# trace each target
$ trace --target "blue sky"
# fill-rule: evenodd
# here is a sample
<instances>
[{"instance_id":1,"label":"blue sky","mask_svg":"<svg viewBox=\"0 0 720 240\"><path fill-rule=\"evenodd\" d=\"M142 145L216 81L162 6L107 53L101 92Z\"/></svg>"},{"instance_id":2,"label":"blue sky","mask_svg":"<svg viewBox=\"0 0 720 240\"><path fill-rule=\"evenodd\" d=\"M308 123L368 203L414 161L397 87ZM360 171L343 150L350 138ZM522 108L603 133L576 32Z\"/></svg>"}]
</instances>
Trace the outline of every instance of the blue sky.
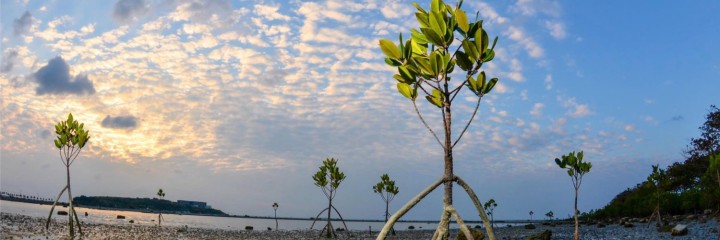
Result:
<instances>
[{"instance_id":1,"label":"blue sky","mask_svg":"<svg viewBox=\"0 0 720 240\"><path fill-rule=\"evenodd\" d=\"M392 69L385 64L377 41L383 37L396 41L398 33L418 27L412 5L406 1L195 1L175 0L65 1L1 0L2 62L0 80L3 107L0 122L0 186L5 191L52 197L63 187L64 171L52 142L52 127L70 112L90 130L92 140L72 167L73 191L77 195L152 197L159 187L166 190L168 199L202 200L230 214L271 215L273 202L280 203L279 215L306 217L318 213L327 203L310 178L325 157L336 157L348 177L334 202L347 218L382 218L382 201L370 188L387 172L401 189L391 207L395 210L442 174L442 152L416 117L411 103L396 92ZM666 165L683 160L682 153L690 139L697 136L710 104L719 104L720 74L720 29L713 19L720 8L719 2L566 2L524 1L466 1L462 7L468 14L478 11L490 36L499 36L496 59L484 69L501 80L495 90L483 99L478 116L455 151L456 172L470 183L483 201L493 197L498 203L496 219L526 218L529 211L566 216L572 212L573 191L570 179L552 161L567 152L582 150L594 166L582 184L579 208L583 211L602 207L621 191L644 180L654 164ZM436 219L441 210L441 190L437 190L406 216L410 219ZM455 104L455 123L465 122L472 110L473 97L462 94ZM475 215L469 200L456 190L456 207L471 220ZM440 129L441 119L426 101L419 104L432 127Z\"/></svg>"}]
</instances>

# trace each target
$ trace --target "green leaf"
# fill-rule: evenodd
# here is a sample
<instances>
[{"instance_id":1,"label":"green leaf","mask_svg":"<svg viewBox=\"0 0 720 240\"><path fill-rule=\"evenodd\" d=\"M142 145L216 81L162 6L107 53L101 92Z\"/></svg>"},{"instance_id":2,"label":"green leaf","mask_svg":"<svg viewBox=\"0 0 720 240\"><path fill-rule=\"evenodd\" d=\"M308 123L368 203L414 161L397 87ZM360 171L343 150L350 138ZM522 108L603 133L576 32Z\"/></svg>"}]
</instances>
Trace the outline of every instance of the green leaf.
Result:
<instances>
[{"instance_id":1,"label":"green leaf","mask_svg":"<svg viewBox=\"0 0 720 240\"><path fill-rule=\"evenodd\" d=\"M472 76L468 76L468 80L467 78L468 83L468 87L473 93L477 94L477 82Z\"/></svg>"},{"instance_id":2,"label":"green leaf","mask_svg":"<svg viewBox=\"0 0 720 240\"><path fill-rule=\"evenodd\" d=\"M432 69L433 69L430 65L430 61L428 57L415 56L417 57L413 57L413 59L416 64L424 74L429 75L435 75Z\"/></svg>"},{"instance_id":3,"label":"green leaf","mask_svg":"<svg viewBox=\"0 0 720 240\"><path fill-rule=\"evenodd\" d=\"M426 45L428 42L428 40L423 33L420 32L413 28L412 30L411 28L411 39L418 44Z\"/></svg>"},{"instance_id":4,"label":"green leaf","mask_svg":"<svg viewBox=\"0 0 720 240\"><path fill-rule=\"evenodd\" d=\"M416 8L419 12L426 13L426 12L418 3L414 2L411 4L416 7Z\"/></svg>"},{"instance_id":5,"label":"green leaf","mask_svg":"<svg viewBox=\"0 0 720 240\"><path fill-rule=\"evenodd\" d=\"M483 39L483 34L484 30L481 28L475 32L474 38L475 48L477 49L478 53L478 55L482 55L485 49L485 48L482 47L487 44L482 43Z\"/></svg>"},{"instance_id":6,"label":"green leaf","mask_svg":"<svg viewBox=\"0 0 720 240\"><path fill-rule=\"evenodd\" d=\"M462 43L463 50L465 50L465 52L468 56L470 61L473 62L477 61L479 54L476 47L475 48L475 44L471 43L468 39L464 39Z\"/></svg>"},{"instance_id":7,"label":"green leaf","mask_svg":"<svg viewBox=\"0 0 720 240\"><path fill-rule=\"evenodd\" d=\"M463 32L467 33L467 32L469 29L469 25L467 17L465 12L462 10L458 8L455 12L455 16L457 20L458 26Z\"/></svg>"},{"instance_id":8,"label":"green leaf","mask_svg":"<svg viewBox=\"0 0 720 240\"><path fill-rule=\"evenodd\" d=\"M415 15L417 20L420 25L421 28L428 28L430 27L429 20L429 14L425 12L416 12Z\"/></svg>"},{"instance_id":9,"label":"green leaf","mask_svg":"<svg viewBox=\"0 0 720 240\"><path fill-rule=\"evenodd\" d=\"M67 121L68 123L72 123L73 121L73 117L71 113L69 113Z\"/></svg>"},{"instance_id":10,"label":"green leaf","mask_svg":"<svg viewBox=\"0 0 720 240\"><path fill-rule=\"evenodd\" d=\"M413 54L420 55L426 55L427 53L427 43L424 44L426 45L422 45L414 40L411 42L412 52Z\"/></svg>"},{"instance_id":11,"label":"green leaf","mask_svg":"<svg viewBox=\"0 0 720 240\"><path fill-rule=\"evenodd\" d=\"M484 94L486 94L490 92L494 87L498 81L498 78L492 78L488 84L487 85L484 91Z\"/></svg>"},{"instance_id":12,"label":"green leaf","mask_svg":"<svg viewBox=\"0 0 720 240\"><path fill-rule=\"evenodd\" d=\"M483 70L480 74L479 76L478 74L477 85L476 92L480 93L484 90L486 83L487 80L486 75L484 71Z\"/></svg>"},{"instance_id":13,"label":"green leaf","mask_svg":"<svg viewBox=\"0 0 720 240\"><path fill-rule=\"evenodd\" d=\"M473 63L469 61L468 57L464 52L460 51L459 51L457 52L456 53L456 57L458 65L461 69L465 71L469 71L472 67Z\"/></svg>"},{"instance_id":14,"label":"green leaf","mask_svg":"<svg viewBox=\"0 0 720 240\"><path fill-rule=\"evenodd\" d=\"M438 55L438 51L433 51L430 56L430 66L432 73L433 76L436 76L440 74L441 73L442 59L442 55L441 57L439 53Z\"/></svg>"},{"instance_id":15,"label":"green leaf","mask_svg":"<svg viewBox=\"0 0 720 240\"><path fill-rule=\"evenodd\" d=\"M399 72L401 77L406 81L403 82L411 83L415 82L415 76L412 74L410 72L405 66L401 66L397 68Z\"/></svg>"},{"instance_id":16,"label":"green leaf","mask_svg":"<svg viewBox=\"0 0 720 240\"><path fill-rule=\"evenodd\" d=\"M391 66L396 67L402 65L398 60L396 60L389 58L385 58L384 60L386 64L390 65Z\"/></svg>"},{"instance_id":17,"label":"green leaf","mask_svg":"<svg viewBox=\"0 0 720 240\"><path fill-rule=\"evenodd\" d=\"M495 54L494 50L490 49L484 52L483 53L482 61L485 62L489 62L493 60L495 55Z\"/></svg>"},{"instance_id":18,"label":"green leaf","mask_svg":"<svg viewBox=\"0 0 720 240\"><path fill-rule=\"evenodd\" d=\"M441 7L444 6L444 5L441 0L432 0L431 3L431 12L433 11L440 12L445 10L441 9Z\"/></svg>"},{"instance_id":19,"label":"green leaf","mask_svg":"<svg viewBox=\"0 0 720 240\"><path fill-rule=\"evenodd\" d=\"M61 148L62 146L61 142L59 140L55 139L54 142L54 143L57 148Z\"/></svg>"},{"instance_id":20,"label":"green leaf","mask_svg":"<svg viewBox=\"0 0 720 240\"><path fill-rule=\"evenodd\" d=\"M435 11L431 11L430 14L429 22L430 24L430 28L439 36L445 36L447 28L446 29L446 24L443 18L443 14L439 12ZM440 43L440 46L445 46L444 43L444 38L441 45Z\"/></svg>"},{"instance_id":21,"label":"green leaf","mask_svg":"<svg viewBox=\"0 0 720 240\"><path fill-rule=\"evenodd\" d=\"M444 43L444 39L439 36L441 35L436 34L431 28L421 27L421 31L431 43L437 46L442 46Z\"/></svg>"},{"instance_id":22,"label":"green leaf","mask_svg":"<svg viewBox=\"0 0 720 240\"><path fill-rule=\"evenodd\" d=\"M392 41L385 39L381 39L379 42L381 49L388 57L396 59L401 59L401 55L400 51L397 47Z\"/></svg>"},{"instance_id":23,"label":"green leaf","mask_svg":"<svg viewBox=\"0 0 720 240\"><path fill-rule=\"evenodd\" d=\"M398 83L397 86L398 90L401 94L407 98L412 100L412 90L410 86L408 84L404 83Z\"/></svg>"}]
</instances>

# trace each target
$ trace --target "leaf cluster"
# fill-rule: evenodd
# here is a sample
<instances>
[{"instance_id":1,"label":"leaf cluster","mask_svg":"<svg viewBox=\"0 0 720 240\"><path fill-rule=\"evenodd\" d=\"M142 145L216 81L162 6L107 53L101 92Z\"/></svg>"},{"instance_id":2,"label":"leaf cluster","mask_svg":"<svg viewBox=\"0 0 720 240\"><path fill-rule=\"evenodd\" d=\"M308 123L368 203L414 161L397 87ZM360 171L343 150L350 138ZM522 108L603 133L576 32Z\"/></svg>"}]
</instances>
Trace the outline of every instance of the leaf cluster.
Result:
<instances>
[{"instance_id":1,"label":"leaf cluster","mask_svg":"<svg viewBox=\"0 0 720 240\"><path fill-rule=\"evenodd\" d=\"M558 166L563 169L567 169L568 176L574 177L581 176L589 172L592 166L592 162L583 162L583 151L577 152L579 153L572 152L567 155L564 155L560 158L556 158L555 161Z\"/></svg>"},{"instance_id":2,"label":"leaf cluster","mask_svg":"<svg viewBox=\"0 0 720 240\"><path fill-rule=\"evenodd\" d=\"M497 208L497 204L495 200L493 199L488 200L484 205L484 209L486 210L489 210L489 208L491 212L496 206Z\"/></svg>"},{"instance_id":3,"label":"leaf cluster","mask_svg":"<svg viewBox=\"0 0 720 240\"><path fill-rule=\"evenodd\" d=\"M376 193L383 194L383 192L388 193L395 195L399 193L399 189L396 185L395 187L395 181L390 179L389 175L384 173L381 177L381 181L377 183L377 184L373 186L373 191Z\"/></svg>"},{"instance_id":4,"label":"leaf cluster","mask_svg":"<svg viewBox=\"0 0 720 240\"><path fill-rule=\"evenodd\" d=\"M157 196L161 199L163 199L165 196L165 191L164 193L163 189L159 189L157 193Z\"/></svg>"},{"instance_id":5,"label":"leaf cluster","mask_svg":"<svg viewBox=\"0 0 720 240\"><path fill-rule=\"evenodd\" d=\"M55 145L59 150L64 146L70 148L74 147L83 148L90 138L89 134L89 130L84 130L84 123L80 123L76 120L74 120L72 114L70 113L66 121L61 121L55 125L55 132L57 135L57 139L54 140Z\"/></svg>"},{"instance_id":6,"label":"leaf cluster","mask_svg":"<svg viewBox=\"0 0 720 240\"><path fill-rule=\"evenodd\" d=\"M380 39L379 44L381 49L386 56L385 61L388 65L397 68L398 72L392 76L398 81L397 88L401 95L413 101L418 97L418 89L424 92L425 98L432 104L438 107L443 107L445 102L451 101L451 92L457 94L459 88L450 91L446 88L442 88L440 83L446 84L451 78L447 75L453 72L456 66L467 72L461 86L467 86L474 94L481 96L490 92L497 82L497 78L488 80L484 72L475 77L483 63L492 61L495 55L494 48L498 40L496 36L491 47L487 32L482 27L482 20L469 22L467 15L461 8L462 0L454 7L444 4L442 0L432 0L429 11L422 8L417 3L413 3L417 10L415 16L420 26L419 30L411 28L411 38L404 41L401 33L397 46L393 41L386 39ZM450 49L458 39L457 48L453 53Z\"/></svg>"},{"instance_id":7,"label":"leaf cluster","mask_svg":"<svg viewBox=\"0 0 720 240\"><path fill-rule=\"evenodd\" d=\"M329 186L330 190L332 191L338 188L340 184L345 178L345 174L338 169L337 164L338 160L333 158L329 158L324 160L322 165L319 169L312 177L315 182L315 185L320 187L325 188Z\"/></svg>"}]
</instances>

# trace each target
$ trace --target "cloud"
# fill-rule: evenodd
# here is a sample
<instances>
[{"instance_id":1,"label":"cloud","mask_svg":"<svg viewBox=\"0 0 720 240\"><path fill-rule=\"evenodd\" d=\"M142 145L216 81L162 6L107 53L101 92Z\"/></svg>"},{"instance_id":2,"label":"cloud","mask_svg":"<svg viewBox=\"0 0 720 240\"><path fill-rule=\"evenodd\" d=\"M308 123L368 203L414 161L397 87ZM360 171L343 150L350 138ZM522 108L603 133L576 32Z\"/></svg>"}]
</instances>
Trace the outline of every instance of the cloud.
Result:
<instances>
[{"instance_id":1,"label":"cloud","mask_svg":"<svg viewBox=\"0 0 720 240\"><path fill-rule=\"evenodd\" d=\"M548 74L545 78L544 81L546 90L551 90L553 86L553 79L552 75Z\"/></svg>"},{"instance_id":2,"label":"cloud","mask_svg":"<svg viewBox=\"0 0 720 240\"><path fill-rule=\"evenodd\" d=\"M518 13L525 16L534 16L537 12L550 16L555 17L559 17L561 12L561 8L559 4L560 3L543 0L518 0L515 5L511 7L510 11Z\"/></svg>"},{"instance_id":3,"label":"cloud","mask_svg":"<svg viewBox=\"0 0 720 240\"><path fill-rule=\"evenodd\" d=\"M580 104L576 102L575 98L571 98L564 101L562 101L562 105L569 110L566 114L574 118L578 118L582 117L587 116L593 113L587 104ZM559 101L562 98L558 98Z\"/></svg>"},{"instance_id":4,"label":"cloud","mask_svg":"<svg viewBox=\"0 0 720 240\"><path fill-rule=\"evenodd\" d=\"M412 13L412 8L410 8L406 5L405 4L401 4L397 1L387 1L385 5L381 8L381 13L382 13L384 17L392 19L395 18L400 18L411 15Z\"/></svg>"},{"instance_id":5,"label":"cloud","mask_svg":"<svg viewBox=\"0 0 720 240\"><path fill-rule=\"evenodd\" d=\"M47 65L41 68L35 73L32 76L39 84L35 91L37 95L51 94L51 95L74 94L78 95L93 94L96 92L92 82L88 78L86 75L78 75L73 78L70 75L69 70L69 66L62 57L58 56L50 60Z\"/></svg>"},{"instance_id":6,"label":"cloud","mask_svg":"<svg viewBox=\"0 0 720 240\"><path fill-rule=\"evenodd\" d=\"M18 36L26 34L30 29L30 26L31 28L33 22L33 18L29 11L26 11L21 17L13 20L13 31L14 35Z\"/></svg>"},{"instance_id":7,"label":"cloud","mask_svg":"<svg viewBox=\"0 0 720 240\"><path fill-rule=\"evenodd\" d=\"M523 47L531 57L536 58L542 57L544 53L543 48L531 38L525 35L525 34L521 28L515 26L511 26L503 33L510 39L515 41L519 44L523 46Z\"/></svg>"},{"instance_id":8,"label":"cloud","mask_svg":"<svg viewBox=\"0 0 720 240\"><path fill-rule=\"evenodd\" d=\"M281 20L286 21L290 20L290 16L284 15L278 12L280 6L276 6L262 5L259 4L255 6L255 11L257 15L262 16L268 20Z\"/></svg>"},{"instance_id":9,"label":"cloud","mask_svg":"<svg viewBox=\"0 0 720 240\"><path fill-rule=\"evenodd\" d=\"M13 49L10 49L6 54L2 61L2 64L0 68L0 72L7 72L11 71L14 66L16 60L18 56L18 51Z\"/></svg>"},{"instance_id":10,"label":"cloud","mask_svg":"<svg viewBox=\"0 0 720 240\"><path fill-rule=\"evenodd\" d=\"M535 103L530 113L532 116L537 117L541 115L542 114L541 112L542 108L543 110L544 104L540 103Z\"/></svg>"},{"instance_id":11,"label":"cloud","mask_svg":"<svg viewBox=\"0 0 720 240\"><path fill-rule=\"evenodd\" d=\"M147 13L149 9L149 4L143 0L120 0L115 3L113 10L113 17L117 20L121 22L126 23L133 21L140 17L141 17Z\"/></svg>"},{"instance_id":12,"label":"cloud","mask_svg":"<svg viewBox=\"0 0 720 240\"><path fill-rule=\"evenodd\" d=\"M137 125L137 118L133 116L129 115L125 116L121 116L113 117L109 115L108 115L102 120L101 125L106 128L127 129L131 129L136 127Z\"/></svg>"},{"instance_id":13,"label":"cloud","mask_svg":"<svg viewBox=\"0 0 720 240\"><path fill-rule=\"evenodd\" d=\"M545 27L550 31L550 35L557 39L562 39L566 37L566 33L565 28L563 23L550 21L545 21Z\"/></svg>"}]
</instances>

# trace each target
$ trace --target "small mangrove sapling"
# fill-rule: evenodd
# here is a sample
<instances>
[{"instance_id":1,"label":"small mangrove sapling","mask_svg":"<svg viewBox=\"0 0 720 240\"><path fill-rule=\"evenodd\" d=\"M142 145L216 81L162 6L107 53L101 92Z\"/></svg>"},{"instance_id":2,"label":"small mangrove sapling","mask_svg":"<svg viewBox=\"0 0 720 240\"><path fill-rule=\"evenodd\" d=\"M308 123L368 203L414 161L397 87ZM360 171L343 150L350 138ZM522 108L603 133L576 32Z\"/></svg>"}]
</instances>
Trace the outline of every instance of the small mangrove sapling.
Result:
<instances>
[{"instance_id":1,"label":"small mangrove sapling","mask_svg":"<svg viewBox=\"0 0 720 240\"><path fill-rule=\"evenodd\" d=\"M583 162L583 151L576 153L571 151L568 155L564 155L560 158L556 158L555 161L558 166L563 169L567 169L567 174L571 177L575 191L574 212L575 226L573 240L579 240L579 224L577 203L578 201L579 189L582 182L582 178L585 174L589 172L592 166L592 162Z\"/></svg>"},{"instance_id":2,"label":"small mangrove sapling","mask_svg":"<svg viewBox=\"0 0 720 240\"><path fill-rule=\"evenodd\" d=\"M274 217L276 222L276 226L275 230L278 230L278 225L277 214L277 210L279 207L278 203L276 201L272 206L274 210Z\"/></svg>"},{"instance_id":3,"label":"small mangrove sapling","mask_svg":"<svg viewBox=\"0 0 720 240\"><path fill-rule=\"evenodd\" d=\"M46 224L46 230L49 229L49 226L53 211L59 199L66 190L67 190L69 209L68 213L69 219L68 224L70 237L74 239L75 233L75 225L76 225L80 234L82 235L82 228L73 204L73 199L71 191L70 170L70 166L79 155L81 150L88 142L90 138L89 134L89 130L84 130L84 123L80 123L76 120L74 120L72 114L70 113L66 121L62 121L56 124L55 127L57 137L54 141L55 146L59 149L59 154L62 162L66 169L66 186L62 189L52 205Z\"/></svg>"},{"instance_id":4,"label":"small mangrove sapling","mask_svg":"<svg viewBox=\"0 0 720 240\"><path fill-rule=\"evenodd\" d=\"M159 189L157 193L158 198L162 201L164 199L165 193L162 189ZM162 215L162 210L158 210L159 215L158 216L158 226L161 226L161 222L163 218Z\"/></svg>"},{"instance_id":5,"label":"small mangrove sapling","mask_svg":"<svg viewBox=\"0 0 720 240\"><path fill-rule=\"evenodd\" d=\"M662 225L661 210L660 206L661 204L661 196L664 191L664 188L666 183L667 175L665 170L659 168L659 165L652 165L653 170L651 174L647 178L648 183L654 188L655 192L655 207L649 219L651 222L654 218L656 221L656 227L660 227Z\"/></svg>"},{"instance_id":6,"label":"small mangrove sapling","mask_svg":"<svg viewBox=\"0 0 720 240\"><path fill-rule=\"evenodd\" d=\"M337 236L331 222L331 211L333 210L337 213L346 229L348 229L339 211L332 205L332 201L335 197L337 193L337 190L340 184L345 178L345 174L338 169L337 164L338 160L333 158L329 158L323 161L323 165L319 169L312 177L316 186L320 187L322 191L328 200L328 207L321 211L316 217L311 226L311 230L314 226L315 222L323 212L327 211L327 221L326 225L321 232L320 237L325 233L326 238L337 237Z\"/></svg>"},{"instance_id":7,"label":"small mangrove sapling","mask_svg":"<svg viewBox=\"0 0 720 240\"><path fill-rule=\"evenodd\" d=\"M494 216L493 212L495 208L497 205L496 201L492 198L491 198L484 204L484 208L487 212L487 213L490 217L491 224L494 228Z\"/></svg>"},{"instance_id":8,"label":"small mangrove sapling","mask_svg":"<svg viewBox=\"0 0 720 240\"><path fill-rule=\"evenodd\" d=\"M532 221L532 217L534 213L535 212L531 211L529 212L530 218L531 223Z\"/></svg>"},{"instance_id":9,"label":"small mangrove sapling","mask_svg":"<svg viewBox=\"0 0 720 240\"><path fill-rule=\"evenodd\" d=\"M491 91L498 81L498 78L487 78L485 72L480 70L484 63L490 62L495 56L494 48L497 41L497 37L491 42L487 33L482 26L482 20L478 20L476 16L474 21L470 22L466 13L461 9L463 1L461 0L454 6L448 5L441 0L431 0L429 10L423 9L418 3L412 3L417 10L415 14L420 29L411 29L411 38L404 42L400 33L399 45L388 39L379 39L379 46L386 56L385 63L396 69L398 73L393 75L398 90L401 95L410 100L418 117L443 150L444 169L442 177L431 184L396 212L387 222L377 237L378 240L385 238L395 222L440 185L444 184L444 190L442 214L433 238L448 238L450 218L454 218L465 235L472 240L472 234L454 207L452 190L454 182L463 187L473 202L483 222L489 239L495 240L495 236L489 220L478 197L465 181L454 173L453 156L453 149L465 133L477 113L482 98ZM470 91L469 97L476 101L472 114L457 138L452 135L453 125L452 105L459 93L466 89ZM421 95L442 114L442 128L444 135L442 140L427 123L420 112L416 100ZM459 73L452 74L456 70L463 70ZM469 99L462 96L458 99Z\"/></svg>"},{"instance_id":10,"label":"small mangrove sapling","mask_svg":"<svg viewBox=\"0 0 720 240\"><path fill-rule=\"evenodd\" d=\"M399 188L395 185L395 181L390 179L389 174L383 174L381 177L381 181L377 183L377 184L373 186L373 191L379 194L383 200L385 204L385 222L387 223L389 216L390 216L389 211L389 204L399 192ZM394 228L391 228L392 234L395 235L395 231Z\"/></svg>"},{"instance_id":11,"label":"small mangrove sapling","mask_svg":"<svg viewBox=\"0 0 720 240\"><path fill-rule=\"evenodd\" d=\"M549 218L548 219L548 220L552 220L554 216L554 215L553 211L550 211L544 215Z\"/></svg>"}]
</instances>

